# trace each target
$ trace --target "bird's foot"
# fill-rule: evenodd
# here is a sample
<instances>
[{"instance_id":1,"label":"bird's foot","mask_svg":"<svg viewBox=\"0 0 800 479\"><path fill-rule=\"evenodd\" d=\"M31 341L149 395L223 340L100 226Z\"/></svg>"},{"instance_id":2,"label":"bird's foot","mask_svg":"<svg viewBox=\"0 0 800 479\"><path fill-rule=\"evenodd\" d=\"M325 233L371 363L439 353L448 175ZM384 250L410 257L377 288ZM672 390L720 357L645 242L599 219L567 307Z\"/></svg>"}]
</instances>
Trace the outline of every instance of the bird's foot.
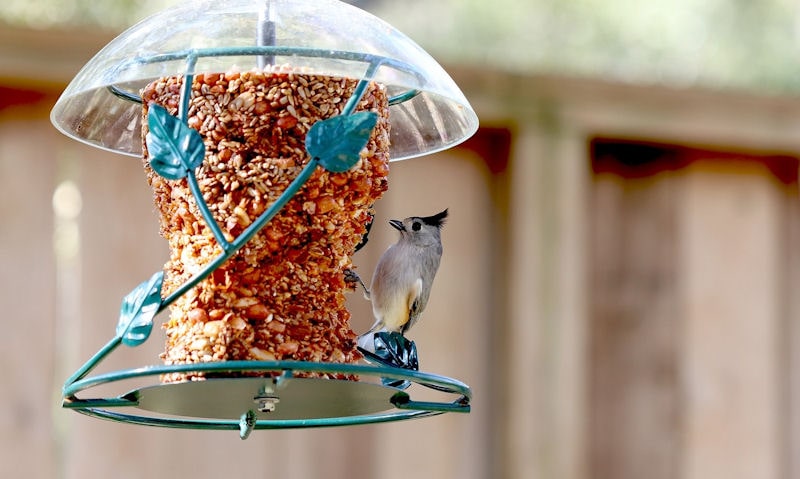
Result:
<instances>
[{"instance_id":1,"label":"bird's foot","mask_svg":"<svg viewBox=\"0 0 800 479\"><path fill-rule=\"evenodd\" d=\"M369 300L370 298L370 292L367 288L362 280L355 270L351 269L345 269L344 272L344 282L350 284L355 289L357 284L361 286L363 290L365 298Z\"/></svg>"}]
</instances>

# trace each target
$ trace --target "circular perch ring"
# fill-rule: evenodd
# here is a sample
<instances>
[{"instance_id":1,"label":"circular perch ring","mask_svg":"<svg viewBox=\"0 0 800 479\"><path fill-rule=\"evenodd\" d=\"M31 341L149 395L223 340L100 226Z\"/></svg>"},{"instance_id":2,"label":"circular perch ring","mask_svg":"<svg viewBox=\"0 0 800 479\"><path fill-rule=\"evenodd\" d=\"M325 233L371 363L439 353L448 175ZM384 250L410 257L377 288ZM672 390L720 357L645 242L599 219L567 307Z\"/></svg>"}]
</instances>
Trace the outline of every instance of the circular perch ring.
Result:
<instances>
[{"instance_id":1,"label":"circular perch ring","mask_svg":"<svg viewBox=\"0 0 800 479\"><path fill-rule=\"evenodd\" d=\"M217 430L243 430L242 422L248 414L253 417L250 429L272 429L354 425L427 417L448 412L470 412L471 390L467 385L451 378L422 372L389 367L355 364L320 363L299 361L224 361L224 362L154 366L117 371L80 379L65 387L63 406L84 414L118 422L174 428ZM276 373L273 377L212 378L201 381L159 384L137 388L115 398L83 399L77 397L78 393L101 385L165 374L192 372L216 373L223 372ZM399 380L455 397L451 402L415 401L402 389L381 384L380 379ZM294 373L340 374L376 378L378 382L294 377ZM117 409L136 409L135 413L117 412Z\"/></svg>"}]
</instances>

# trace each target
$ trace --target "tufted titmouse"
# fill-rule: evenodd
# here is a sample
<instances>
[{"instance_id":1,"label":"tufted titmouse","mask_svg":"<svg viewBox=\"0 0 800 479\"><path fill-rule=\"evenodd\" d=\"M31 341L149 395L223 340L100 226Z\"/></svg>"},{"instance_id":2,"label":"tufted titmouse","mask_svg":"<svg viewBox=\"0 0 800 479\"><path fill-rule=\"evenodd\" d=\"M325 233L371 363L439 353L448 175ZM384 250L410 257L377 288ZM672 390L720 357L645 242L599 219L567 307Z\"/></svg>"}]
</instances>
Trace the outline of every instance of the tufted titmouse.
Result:
<instances>
[{"instance_id":1,"label":"tufted titmouse","mask_svg":"<svg viewBox=\"0 0 800 479\"><path fill-rule=\"evenodd\" d=\"M385 251L379 260L372 278L370 291L361 283L367 297L371 300L375 322L369 331L358 337L359 347L374 352L373 337L375 332L385 331L403 334L417 322L428 301L433 280L439 266L442 253L442 246L440 232L449 211L445 210L430 217L409 217L401 221L392 219L389 223L400 232L400 239Z\"/></svg>"}]
</instances>

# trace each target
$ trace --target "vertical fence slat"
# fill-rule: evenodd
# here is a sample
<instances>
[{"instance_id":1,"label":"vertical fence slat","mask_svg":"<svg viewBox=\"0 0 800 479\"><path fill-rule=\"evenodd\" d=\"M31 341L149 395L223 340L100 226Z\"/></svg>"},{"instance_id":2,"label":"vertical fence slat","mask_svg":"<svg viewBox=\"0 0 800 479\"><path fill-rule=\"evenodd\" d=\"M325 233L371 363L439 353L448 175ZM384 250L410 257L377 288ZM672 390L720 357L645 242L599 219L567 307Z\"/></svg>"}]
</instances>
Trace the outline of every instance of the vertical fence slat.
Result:
<instances>
[{"instance_id":1,"label":"vertical fence slat","mask_svg":"<svg viewBox=\"0 0 800 479\"><path fill-rule=\"evenodd\" d=\"M0 411L0 427L6 439L0 448L0 461L5 472L33 478L54 477L55 469L54 425L51 420L55 408L54 381L55 324L54 320L55 274L52 240L53 236L51 199L53 190L55 163L48 160L50 149L50 136L40 134L46 122L35 119L20 120L12 111L0 116L0 304L3 308L2 322L5 333L0 334L0 367L3 371L0 389L4 404Z\"/></svg>"}]
</instances>

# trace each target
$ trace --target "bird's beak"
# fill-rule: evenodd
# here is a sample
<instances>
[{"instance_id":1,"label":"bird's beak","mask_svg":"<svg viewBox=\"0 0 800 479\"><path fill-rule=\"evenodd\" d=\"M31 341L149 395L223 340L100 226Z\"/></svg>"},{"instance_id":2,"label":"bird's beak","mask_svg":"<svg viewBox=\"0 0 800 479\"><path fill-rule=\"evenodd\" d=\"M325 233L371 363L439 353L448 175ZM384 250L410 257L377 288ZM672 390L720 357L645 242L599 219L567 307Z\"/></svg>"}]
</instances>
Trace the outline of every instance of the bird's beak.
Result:
<instances>
[{"instance_id":1,"label":"bird's beak","mask_svg":"<svg viewBox=\"0 0 800 479\"><path fill-rule=\"evenodd\" d=\"M401 220L389 220L390 225L400 231L405 231L405 228Z\"/></svg>"}]
</instances>

